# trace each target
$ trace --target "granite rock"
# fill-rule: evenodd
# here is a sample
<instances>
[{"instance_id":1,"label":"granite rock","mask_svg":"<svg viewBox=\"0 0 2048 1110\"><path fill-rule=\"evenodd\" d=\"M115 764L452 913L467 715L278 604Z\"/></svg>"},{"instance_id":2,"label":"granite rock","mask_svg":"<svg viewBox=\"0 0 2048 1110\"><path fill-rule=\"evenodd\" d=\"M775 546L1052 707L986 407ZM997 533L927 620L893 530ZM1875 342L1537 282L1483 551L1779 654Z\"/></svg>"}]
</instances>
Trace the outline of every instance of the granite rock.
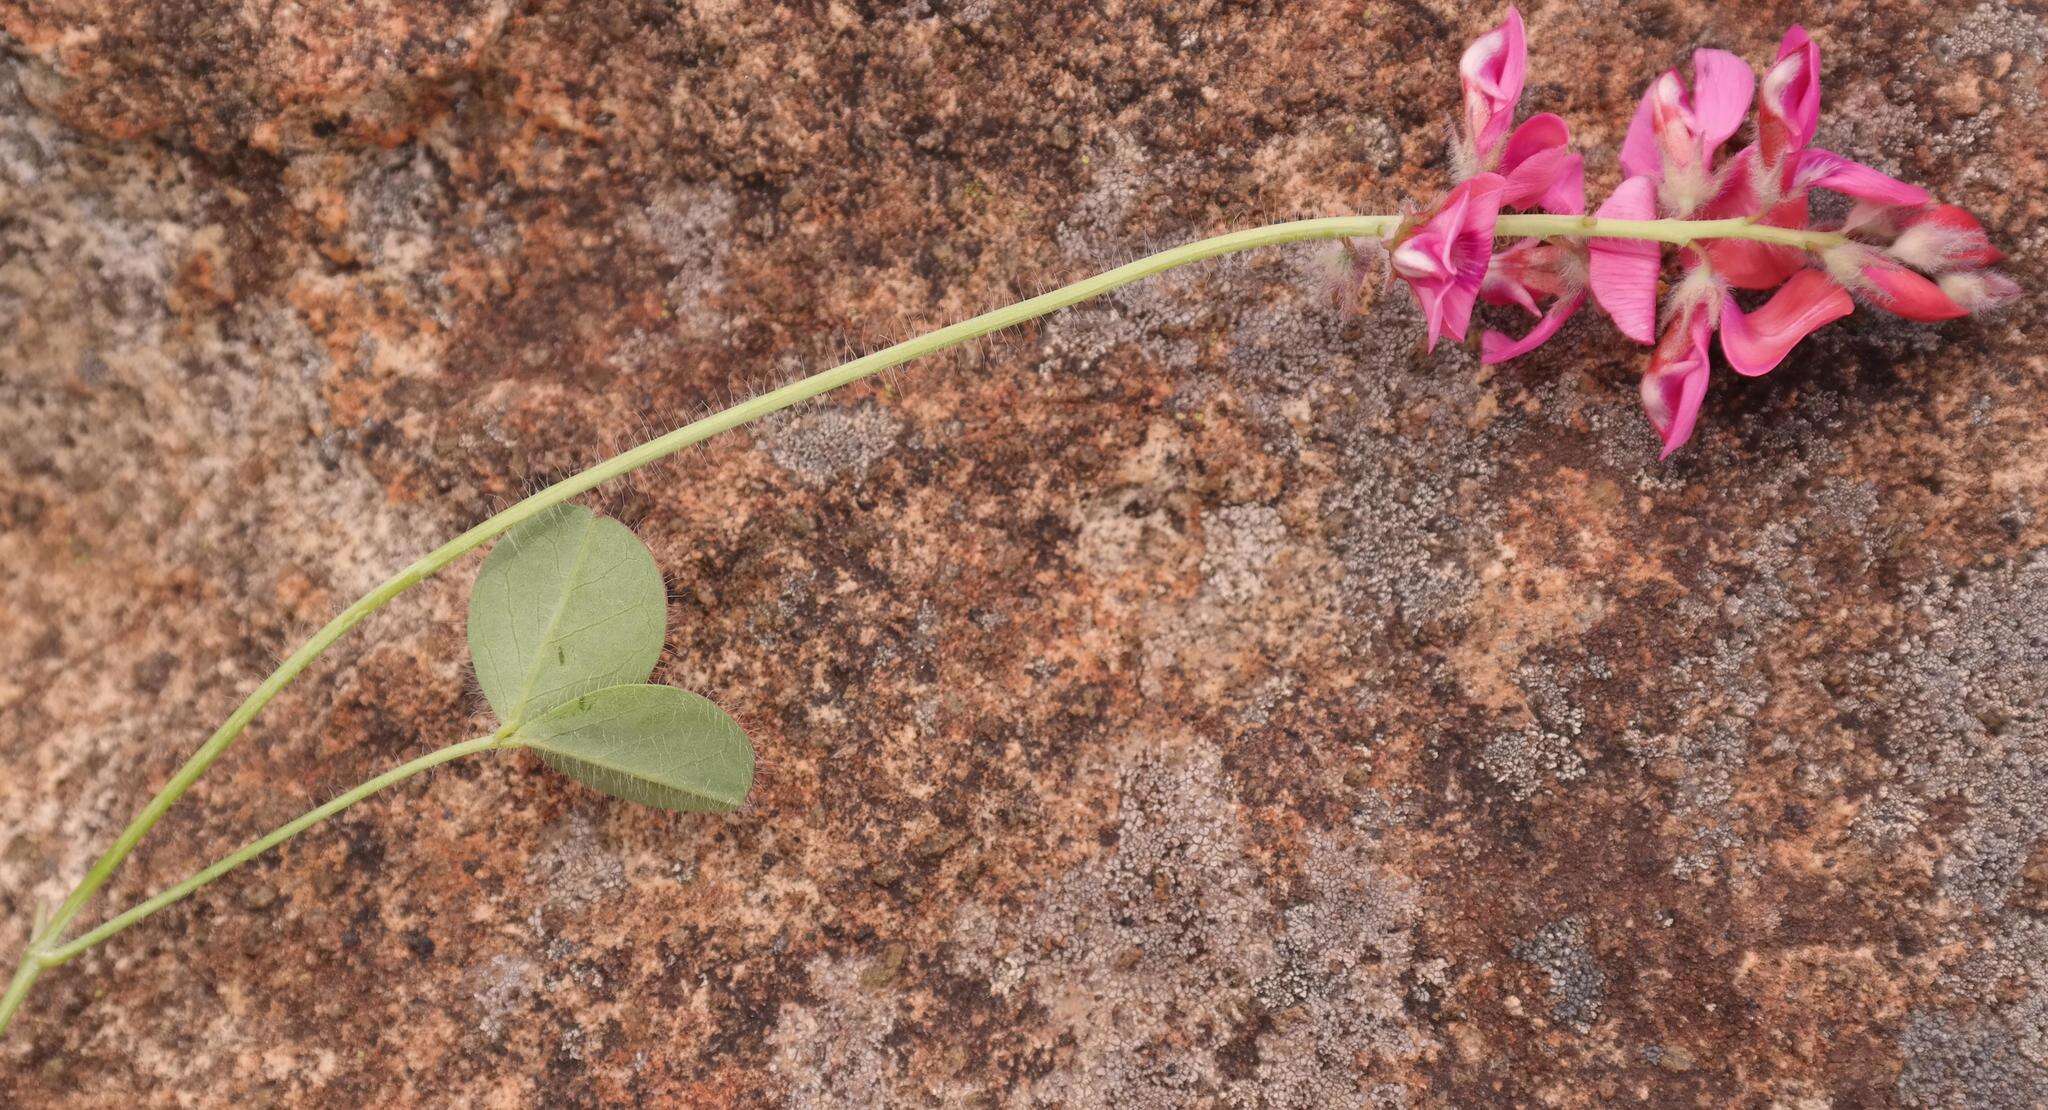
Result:
<instances>
[{"instance_id":1,"label":"granite rock","mask_svg":"<svg viewBox=\"0 0 2048 1110\"><path fill-rule=\"evenodd\" d=\"M712 442L586 498L647 540L671 584L672 648L659 677L710 695L749 727L761 755L754 801L722 819L663 814L606 800L521 755L458 764L371 801L46 979L0 1048L0 1101L10 1105L486 1104L2041 1105L2048 1093L2048 392L2040 306L1929 328L1858 312L1763 379L1719 378L1695 443L1664 465L1634 400L1642 354L1589 314L1521 363L1487 370L1457 347L1426 356L1404 298L1344 320L1317 295L1318 249L1303 246L1177 273ZM3 0L0 4L0 795L0 953L283 652L386 573L526 491L729 399L1175 241L1291 216L1385 210L1442 188L1458 51L1492 13L1457 3L875 2ZM1532 110L1567 116L1604 191L1639 86L1699 44L1767 59L1783 23L1801 19L1825 50L1824 145L1897 172L1981 213L2030 289L2043 283L2048 19L2029 3L1627 4L1531 2ZM109 887L124 905L390 764L486 728L459 634L472 562L400 599L277 701Z\"/></svg>"}]
</instances>

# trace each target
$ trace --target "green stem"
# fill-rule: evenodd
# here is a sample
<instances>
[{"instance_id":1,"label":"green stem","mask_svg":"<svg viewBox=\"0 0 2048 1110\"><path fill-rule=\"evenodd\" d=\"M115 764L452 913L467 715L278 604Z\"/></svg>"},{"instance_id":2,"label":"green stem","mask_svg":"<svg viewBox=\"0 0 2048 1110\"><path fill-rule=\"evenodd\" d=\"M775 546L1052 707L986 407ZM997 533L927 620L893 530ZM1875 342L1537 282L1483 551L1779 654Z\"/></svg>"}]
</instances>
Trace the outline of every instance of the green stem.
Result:
<instances>
[{"instance_id":1,"label":"green stem","mask_svg":"<svg viewBox=\"0 0 2048 1110\"><path fill-rule=\"evenodd\" d=\"M1370 216L1304 221L1239 232L1173 248L1025 301L971 318L776 389L675 430L556 483L499 512L401 570L339 614L272 672L147 803L54 913L44 935L59 936L147 832L237 738L253 717L336 640L386 603L471 550L537 514L605 482L645 466L718 433L745 424L879 372L1041 316L1181 265L1257 247L1308 240L1385 234L1398 224L1397 216Z\"/></svg>"},{"instance_id":2,"label":"green stem","mask_svg":"<svg viewBox=\"0 0 2048 1110\"><path fill-rule=\"evenodd\" d=\"M240 848L175 885L120 914L68 943L32 952L29 962L44 968L58 966L170 906L262 854L286 842L308 828L381 791L438 766L478 752L516 746L519 742L508 737L509 728L495 733L438 749L376 776Z\"/></svg>"},{"instance_id":3,"label":"green stem","mask_svg":"<svg viewBox=\"0 0 2048 1110\"><path fill-rule=\"evenodd\" d=\"M1816 251L1845 243L1845 237L1838 233L1762 225L1744 217L1715 220L1630 220L1568 215L1509 215L1500 216L1495 227L1498 237L1534 237L1567 236L1638 239L1681 245L1704 239L1745 239Z\"/></svg>"},{"instance_id":4,"label":"green stem","mask_svg":"<svg viewBox=\"0 0 2048 1110\"><path fill-rule=\"evenodd\" d=\"M608 481L648 465L721 432L735 428L879 372L1037 318L1166 271L1200 261L1257 248L1304 241L1387 236L1403 226L1400 216L1380 215L1301 220L1223 235L1172 248L1018 303L968 319L862 357L743 402L654 439L552 485L495 514L399 571L332 619L265 678L161 788L97 860L32 941L35 951L76 951L77 944L53 945L150 829L228 749L260 710L344 634L392 599L489 540L541 512ZM1510 215L1499 218L1495 233L1502 237L1551 236L1634 238L1681 244L1708 237L1751 239L1817 250L1841 241L1839 236L1758 225L1743 219L1711 221L1625 221L1576 216ZM27 991L19 973L7 997Z\"/></svg>"},{"instance_id":5,"label":"green stem","mask_svg":"<svg viewBox=\"0 0 2048 1110\"><path fill-rule=\"evenodd\" d=\"M435 767L483 750L519 746L519 741L509 738L510 728L503 728L491 734L439 749L376 776L240 848L175 885L120 914L67 944L51 945L54 933L47 932L32 940L0 1001L0 1034L5 1031L38 977L46 970L66 962L179 901L312 826L385 789Z\"/></svg>"},{"instance_id":6,"label":"green stem","mask_svg":"<svg viewBox=\"0 0 2048 1110\"><path fill-rule=\"evenodd\" d=\"M0 995L0 1032L4 1032L19 1009L36 980L46 968L36 959L33 947L23 958L14 973L4 993Z\"/></svg>"}]
</instances>

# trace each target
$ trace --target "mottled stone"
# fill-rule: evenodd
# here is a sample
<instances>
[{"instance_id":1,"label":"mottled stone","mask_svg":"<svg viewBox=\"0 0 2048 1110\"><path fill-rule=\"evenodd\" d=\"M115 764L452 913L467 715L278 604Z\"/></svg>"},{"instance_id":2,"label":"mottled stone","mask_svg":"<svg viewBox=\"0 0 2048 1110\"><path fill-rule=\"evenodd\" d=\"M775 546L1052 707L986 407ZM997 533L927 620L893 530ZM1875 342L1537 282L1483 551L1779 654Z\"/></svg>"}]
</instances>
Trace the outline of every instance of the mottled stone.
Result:
<instances>
[{"instance_id":1,"label":"mottled stone","mask_svg":"<svg viewBox=\"0 0 2048 1110\"><path fill-rule=\"evenodd\" d=\"M2024 1106L2048 1097L2048 392L2041 306L1928 328L1858 312L1759 380L1719 377L1694 444L1665 464L1635 403L1641 352L1589 313L1520 364L1488 369L1456 346L1427 355L1405 295L1356 320L1330 311L1308 246L1181 271L714 441L586 499L637 528L670 581L673 640L659 677L711 695L750 728L762 759L754 801L718 819L613 804L521 755L461 763L377 798L46 979L0 1048L0 1104L751 1104ZM876 3L0 0L0 760L0 953L283 652L386 573L528 489L761 387L1174 242L1285 217L1388 209L1442 188L1459 48L1493 13L1461 4ZM1824 145L1909 177L1982 214L2029 289L2043 283L2048 19L2021 3L1622 4L1526 4L1534 58L1524 110L1565 114L1603 191L1639 86L1701 44L1768 59L1782 19L1800 18L1825 50ZM109 886L108 913L392 763L487 728L459 638L471 561L371 619L276 702Z\"/></svg>"}]
</instances>

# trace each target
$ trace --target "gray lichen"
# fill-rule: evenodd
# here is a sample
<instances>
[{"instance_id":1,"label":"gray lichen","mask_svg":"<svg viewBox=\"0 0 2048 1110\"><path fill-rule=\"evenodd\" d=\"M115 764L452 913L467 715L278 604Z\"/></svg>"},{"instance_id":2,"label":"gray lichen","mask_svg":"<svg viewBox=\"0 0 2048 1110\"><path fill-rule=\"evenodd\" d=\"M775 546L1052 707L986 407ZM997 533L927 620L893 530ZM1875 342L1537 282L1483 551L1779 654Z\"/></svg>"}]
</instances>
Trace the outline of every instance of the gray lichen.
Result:
<instances>
[{"instance_id":1,"label":"gray lichen","mask_svg":"<svg viewBox=\"0 0 2048 1110\"><path fill-rule=\"evenodd\" d=\"M1548 979L1552 1018L1581 1034L1589 1032L1600 1019L1605 996L1606 977L1589 945L1584 918L1572 916L1548 924L1515 948L1514 955L1537 966Z\"/></svg>"}]
</instances>

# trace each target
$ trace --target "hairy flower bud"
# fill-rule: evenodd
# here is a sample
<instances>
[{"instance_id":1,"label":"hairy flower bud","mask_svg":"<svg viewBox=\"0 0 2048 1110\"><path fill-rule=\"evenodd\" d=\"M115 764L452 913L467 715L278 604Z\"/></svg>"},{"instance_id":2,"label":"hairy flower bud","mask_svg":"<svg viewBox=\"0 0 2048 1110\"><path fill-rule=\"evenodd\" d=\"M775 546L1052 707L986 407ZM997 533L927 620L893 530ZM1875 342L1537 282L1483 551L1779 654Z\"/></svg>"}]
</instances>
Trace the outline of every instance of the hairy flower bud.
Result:
<instances>
[{"instance_id":1,"label":"hairy flower bud","mask_svg":"<svg viewBox=\"0 0 2048 1110\"><path fill-rule=\"evenodd\" d=\"M1860 244L1850 243L1829 249L1823 255L1824 264L1837 282L1860 295L1877 307L1905 318L1925 322L1935 322L1967 315L1969 311L1946 295L1933 281L1874 249Z\"/></svg>"},{"instance_id":2,"label":"hairy flower bud","mask_svg":"<svg viewBox=\"0 0 2048 1110\"><path fill-rule=\"evenodd\" d=\"M1967 211L1953 204L1933 205L1910 217L1888 251L1891 255L1906 264L1927 272L1939 273L1955 269L1975 269L1996 264L2004 258L2003 253L1992 247L1982 225Z\"/></svg>"},{"instance_id":3,"label":"hairy flower bud","mask_svg":"<svg viewBox=\"0 0 2048 1110\"><path fill-rule=\"evenodd\" d=\"M2022 292L2021 287L2011 279L1995 271L1981 270L1955 272L1943 275L1937 282L1940 291L1956 304L1974 314L1989 312L2019 297Z\"/></svg>"}]
</instances>

